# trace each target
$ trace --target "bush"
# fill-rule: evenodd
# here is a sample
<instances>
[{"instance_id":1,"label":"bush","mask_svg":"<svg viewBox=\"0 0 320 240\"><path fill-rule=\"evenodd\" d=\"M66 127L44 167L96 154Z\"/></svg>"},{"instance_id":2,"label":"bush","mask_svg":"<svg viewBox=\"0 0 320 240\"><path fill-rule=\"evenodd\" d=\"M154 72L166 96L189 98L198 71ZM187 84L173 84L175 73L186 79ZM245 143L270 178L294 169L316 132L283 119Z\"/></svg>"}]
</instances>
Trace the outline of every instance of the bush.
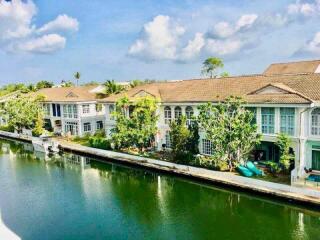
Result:
<instances>
[{"instance_id":1,"label":"bush","mask_svg":"<svg viewBox=\"0 0 320 240\"><path fill-rule=\"evenodd\" d=\"M112 149L111 144L111 143L108 139L97 136L93 136L89 138L88 142L90 147L101 149L107 150L111 150Z\"/></svg>"},{"instance_id":2,"label":"bush","mask_svg":"<svg viewBox=\"0 0 320 240\"><path fill-rule=\"evenodd\" d=\"M10 132L14 132L14 128L12 126L6 125L4 126L0 126L0 130L3 131Z\"/></svg>"}]
</instances>

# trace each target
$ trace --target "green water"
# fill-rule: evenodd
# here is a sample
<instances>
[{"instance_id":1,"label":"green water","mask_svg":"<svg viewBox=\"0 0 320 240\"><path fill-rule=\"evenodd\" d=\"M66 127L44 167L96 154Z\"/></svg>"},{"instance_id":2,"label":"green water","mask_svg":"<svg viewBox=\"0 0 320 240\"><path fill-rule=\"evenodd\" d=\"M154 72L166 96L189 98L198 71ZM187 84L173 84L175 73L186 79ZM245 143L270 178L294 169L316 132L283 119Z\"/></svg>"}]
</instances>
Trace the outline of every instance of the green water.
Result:
<instances>
[{"instance_id":1,"label":"green water","mask_svg":"<svg viewBox=\"0 0 320 240\"><path fill-rule=\"evenodd\" d=\"M61 157L57 157L49 162L45 162L42 156L36 156L32 151L32 145L4 140L0 140L0 205L3 220L7 226L23 239L33 240L58 239L180 239L220 239L225 240L260 239L284 240L291 239L305 239L316 240L320 239L320 213L302 208L244 194L215 188L183 179L119 165L104 163L75 155L66 154Z\"/></svg>"}]
</instances>

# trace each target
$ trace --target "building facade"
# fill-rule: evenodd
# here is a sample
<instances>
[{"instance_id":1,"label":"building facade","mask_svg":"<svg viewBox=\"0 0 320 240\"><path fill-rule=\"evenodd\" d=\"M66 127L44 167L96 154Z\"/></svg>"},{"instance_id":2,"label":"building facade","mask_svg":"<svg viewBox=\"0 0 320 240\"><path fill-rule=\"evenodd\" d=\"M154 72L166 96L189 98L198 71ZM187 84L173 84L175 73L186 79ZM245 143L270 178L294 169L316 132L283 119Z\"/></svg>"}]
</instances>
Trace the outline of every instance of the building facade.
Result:
<instances>
[{"instance_id":1,"label":"building facade","mask_svg":"<svg viewBox=\"0 0 320 240\"><path fill-rule=\"evenodd\" d=\"M150 96L158 99L159 105L157 112L159 116L158 124L158 132L156 136L156 143L158 150L165 146L170 148L169 123L182 115L186 116L188 124L193 117L198 115L198 105L209 102L217 104L232 95L242 97L247 103L245 107L254 112L258 132L262 134L262 141L251 158L256 161L279 161L279 150L275 143L279 133L286 133L292 140L291 151L295 157L292 176L299 177L305 174L305 168L311 168L315 171L320 171L320 76L317 72L319 68L320 61L307 61L298 63L274 64L269 67L267 73L256 75L210 79L200 79L147 84L130 89L125 93L111 96L102 100L106 111L105 127L107 135L115 125L115 120L112 116L116 100L126 95L131 100L144 96ZM206 137L205 132L200 132L199 150L201 154L208 155L212 154L212 143ZM300 72L282 72L292 69L297 71L297 67Z\"/></svg>"},{"instance_id":2,"label":"building facade","mask_svg":"<svg viewBox=\"0 0 320 240\"><path fill-rule=\"evenodd\" d=\"M45 127L49 130L51 130L55 133L63 135L70 134L74 136L82 136L86 134L92 134L99 130L103 130L105 125L105 106L97 101L97 90L100 91L101 87L99 86L90 86L88 87L75 87L51 88L39 90L36 94L45 96L43 104L45 115Z\"/></svg>"}]
</instances>

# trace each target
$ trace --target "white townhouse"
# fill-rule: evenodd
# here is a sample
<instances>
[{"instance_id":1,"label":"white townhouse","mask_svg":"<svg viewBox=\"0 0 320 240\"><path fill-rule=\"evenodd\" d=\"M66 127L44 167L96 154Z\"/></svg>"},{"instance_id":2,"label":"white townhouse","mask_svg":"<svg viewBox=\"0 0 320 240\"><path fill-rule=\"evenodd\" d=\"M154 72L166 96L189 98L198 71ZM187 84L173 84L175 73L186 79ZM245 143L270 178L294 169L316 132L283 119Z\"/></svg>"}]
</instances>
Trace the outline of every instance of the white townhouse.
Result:
<instances>
[{"instance_id":1,"label":"white townhouse","mask_svg":"<svg viewBox=\"0 0 320 240\"><path fill-rule=\"evenodd\" d=\"M129 90L125 93L110 96L102 100L105 106L106 112L105 127L108 135L115 125L115 121L110 114L114 111L114 105L117 100L125 95L132 100L138 97L149 95L156 98L160 101L158 111L159 118L158 125L158 132L156 136L156 142L159 150L164 144L170 148L169 123L180 116L185 115L190 123L192 117L198 114L198 105L208 102L217 103L231 95L243 97L247 102L246 107L254 112L258 130L262 134L263 139L261 144L252 155L252 160L260 160L279 161L279 150L275 143L277 134L283 132L292 137L292 152L295 156L293 176L304 176L304 168L311 168L316 171L320 171L320 74L317 73L319 69L320 61L299 62L271 65L263 74L212 79L199 79L145 84ZM206 139L205 133L201 131L199 147L201 153L208 155L212 154L211 142Z\"/></svg>"},{"instance_id":2,"label":"white townhouse","mask_svg":"<svg viewBox=\"0 0 320 240\"><path fill-rule=\"evenodd\" d=\"M101 86L82 86L78 87L71 87L49 88L41 89L34 94L38 95L42 95L46 98L43 103L45 111L45 128L52 130L56 133L66 134L69 132L73 135L78 136L82 136L85 134L92 134L98 130L104 129L105 121L105 114L104 105L97 102L97 95L101 90Z\"/></svg>"}]
</instances>

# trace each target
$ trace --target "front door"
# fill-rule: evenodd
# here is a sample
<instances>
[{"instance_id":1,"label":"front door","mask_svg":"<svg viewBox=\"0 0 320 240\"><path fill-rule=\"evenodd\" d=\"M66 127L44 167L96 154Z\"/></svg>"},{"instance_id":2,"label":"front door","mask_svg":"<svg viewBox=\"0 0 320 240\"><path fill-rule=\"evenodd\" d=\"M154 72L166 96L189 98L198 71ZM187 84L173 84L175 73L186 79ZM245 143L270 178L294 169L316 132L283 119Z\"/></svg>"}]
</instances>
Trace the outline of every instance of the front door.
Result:
<instances>
[{"instance_id":1,"label":"front door","mask_svg":"<svg viewBox=\"0 0 320 240\"><path fill-rule=\"evenodd\" d=\"M316 170L320 171L320 151L318 150L312 150L312 169L314 170Z\"/></svg>"},{"instance_id":2,"label":"front door","mask_svg":"<svg viewBox=\"0 0 320 240\"><path fill-rule=\"evenodd\" d=\"M66 133L70 132L72 136L73 135L78 135L78 124L73 122L66 122L65 127L65 131Z\"/></svg>"}]
</instances>

